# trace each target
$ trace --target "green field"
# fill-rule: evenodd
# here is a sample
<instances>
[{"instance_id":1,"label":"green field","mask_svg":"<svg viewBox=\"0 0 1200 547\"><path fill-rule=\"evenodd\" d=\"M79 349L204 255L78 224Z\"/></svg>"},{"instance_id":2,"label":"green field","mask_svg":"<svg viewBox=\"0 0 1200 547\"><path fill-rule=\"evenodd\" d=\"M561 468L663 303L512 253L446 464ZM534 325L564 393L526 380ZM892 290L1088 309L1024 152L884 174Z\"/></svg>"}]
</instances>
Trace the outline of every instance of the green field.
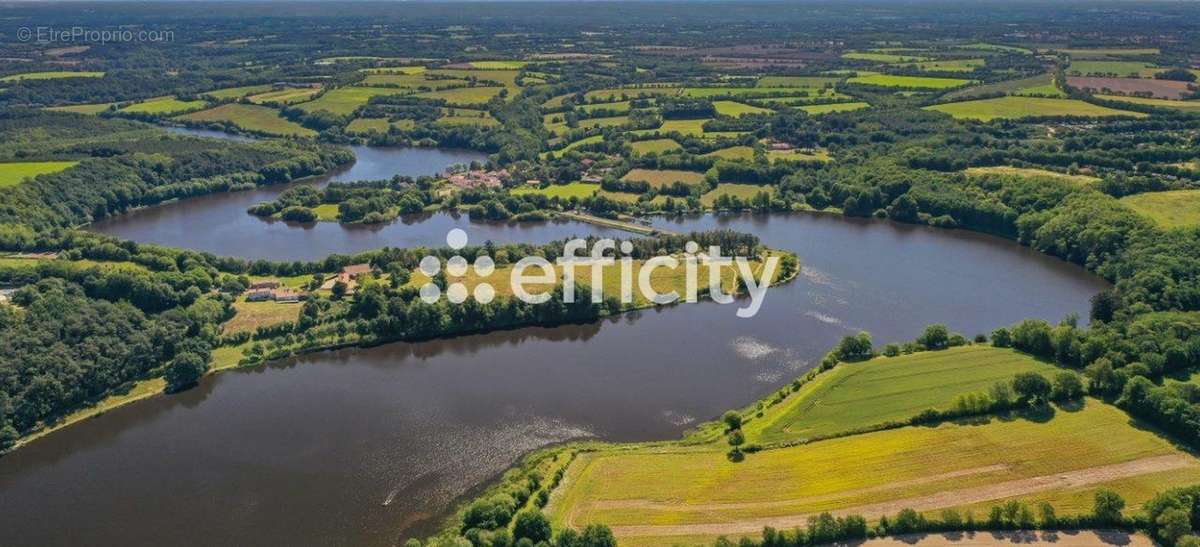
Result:
<instances>
[{"instance_id":1,"label":"green field","mask_svg":"<svg viewBox=\"0 0 1200 547\"><path fill-rule=\"evenodd\" d=\"M417 94L416 96L434 99L442 99L451 105L479 106L485 104L506 88L498 87L468 87L462 88L448 89Z\"/></svg>"},{"instance_id":2,"label":"green field","mask_svg":"<svg viewBox=\"0 0 1200 547\"><path fill-rule=\"evenodd\" d=\"M307 112L313 112L323 110L334 114L343 115L351 114L359 107L366 104L371 97L382 95L404 94L404 90L389 88L357 87L342 87L328 92L314 100L298 104L297 107Z\"/></svg>"},{"instance_id":3,"label":"green field","mask_svg":"<svg viewBox=\"0 0 1200 547\"><path fill-rule=\"evenodd\" d=\"M776 95L790 92L789 89L761 87L690 87L682 90L682 96L703 98L718 97L722 96L745 97Z\"/></svg>"},{"instance_id":4,"label":"green field","mask_svg":"<svg viewBox=\"0 0 1200 547\"><path fill-rule=\"evenodd\" d=\"M1164 228L1179 228L1200 226L1200 190L1177 190L1175 191L1153 192L1133 195L1122 197L1120 201Z\"/></svg>"},{"instance_id":5,"label":"green field","mask_svg":"<svg viewBox=\"0 0 1200 547\"><path fill-rule=\"evenodd\" d=\"M173 97L163 97L132 104L119 109L118 112L135 113L140 113L160 115L170 115L204 108L208 103L202 100L186 101L179 100Z\"/></svg>"},{"instance_id":6,"label":"green field","mask_svg":"<svg viewBox=\"0 0 1200 547\"><path fill-rule=\"evenodd\" d=\"M771 104L779 104L792 106L809 104L819 102L824 103L832 101L842 101L849 102L854 101L854 97L849 95L839 93L830 88L813 89L809 94L799 94L790 96L776 97L755 97L754 101Z\"/></svg>"},{"instance_id":7,"label":"green field","mask_svg":"<svg viewBox=\"0 0 1200 547\"><path fill-rule=\"evenodd\" d=\"M422 66L403 66L399 67L386 67L370 68L364 69L364 72L371 74L419 74L426 71L426 67Z\"/></svg>"},{"instance_id":8,"label":"green field","mask_svg":"<svg viewBox=\"0 0 1200 547\"><path fill-rule=\"evenodd\" d=\"M757 81L757 86L770 88L785 87L789 88L793 87L800 88L820 88L833 85L840 81L840 78L833 77L811 76L764 76Z\"/></svg>"},{"instance_id":9,"label":"green field","mask_svg":"<svg viewBox=\"0 0 1200 547\"><path fill-rule=\"evenodd\" d=\"M1123 96L1107 95L1098 95L1095 97L1107 100L1162 108L1166 108L1184 111L1200 111L1200 100L1188 100L1186 101Z\"/></svg>"},{"instance_id":10,"label":"green field","mask_svg":"<svg viewBox=\"0 0 1200 547\"><path fill-rule=\"evenodd\" d=\"M771 444L839 434L885 423L906 420L927 409L947 409L957 396L986 390L997 382L1010 380L1016 373L1032 371L1051 376L1056 368L1014 351L982 346L970 346L940 351L930 351L890 358L882 357L865 362L839 364L834 370L820 375L784 401L768 410L763 417L751 420L744 428L748 441Z\"/></svg>"},{"instance_id":11,"label":"green field","mask_svg":"<svg viewBox=\"0 0 1200 547\"><path fill-rule=\"evenodd\" d=\"M964 173L970 176L993 174L1037 178L1052 178L1066 181L1085 186L1094 184L1102 180L1097 177L1085 175L1075 175L1042 169L1032 168L1022 168L1006 166L990 166L988 167L974 167L966 169Z\"/></svg>"},{"instance_id":12,"label":"green field","mask_svg":"<svg viewBox=\"0 0 1200 547\"><path fill-rule=\"evenodd\" d=\"M50 107L45 110L64 112L93 115L109 110L115 103L98 103L94 104L85 104L65 106Z\"/></svg>"},{"instance_id":13,"label":"green field","mask_svg":"<svg viewBox=\"0 0 1200 547\"><path fill-rule=\"evenodd\" d=\"M919 70L925 72L971 72L986 65L985 59L958 59L956 60L949 60L927 61L913 64L907 63L901 63L907 66L914 66Z\"/></svg>"},{"instance_id":14,"label":"green field","mask_svg":"<svg viewBox=\"0 0 1200 547\"><path fill-rule=\"evenodd\" d=\"M558 150L555 150L542 154L551 157L559 157L567 152L581 147L600 143L604 141L603 135L594 135L570 143Z\"/></svg>"},{"instance_id":15,"label":"green field","mask_svg":"<svg viewBox=\"0 0 1200 547\"><path fill-rule=\"evenodd\" d=\"M987 505L1018 496L1032 501L1085 495L1102 486L1118 486L1132 508L1148 500L1152 486L1189 484L1200 478L1200 462L1150 431L1130 425L1130 419L1121 410L1090 399L1080 409L1055 409L1052 417L1018 417L965 424L945 423L935 427L910 427L834 439L803 446L758 452L737 463L727 460L723 447L652 447L604 450L579 454L546 508L555 524L578 527L595 522L609 525L623 545L667 545L685 539L710 545L717 535L757 535L765 525L785 530L804 525L810 517L822 511L857 513L871 520L909 508L924 511Z\"/></svg>"},{"instance_id":16,"label":"green field","mask_svg":"<svg viewBox=\"0 0 1200 547\"><path fill-rule=\"evenodd\" d=\"M590 118L578 120L577 127L573 128L568 127L565 121L552 122L551 119L562 118L562 114L552 114L544 116L544 125L547 130L559 135L563 135L574 129L589 129L611 127L626 125L630 122L628 116L618 116L602 118Z\"/></svg>"},{"instance_id":17,"label":"green field","mask_svg":"<svg viewBox=\"0 0 1200 547\"><path fill-rule=\"evenodd\" d=\"M649 183L651 187L658 188L666 186L676 182L681 182L690 185L697 185L704 182L704 174L692 171L641 169L640 168L631 170L621 179L625 181L640 181Z\"/></svg>"},{"instance_id":18,"label":"green field","mask_svg":"<svg viewBox=\"0 0 1200 547\"><path fill-rule=\"evenodd\" d=\"M1156 73L1164 70L1148 63L1129 61L1113 61L1080 60L1072 61L1066 71L1069 76L1089 76L1142 77L1151 77Z\"/></svg>"},{"instance_id":19,"label":"green field","mask_svg":"<svg viewBox=\"0 0 1200 547\"><path fill-rule=\"evenodd\" d=\"M774 188L770 186L732 183L721 183L714 189L701 196L701 204L705 207L713 207L717 199L722 196L726 195L748 201L761 192L765 192L769 194L774 194Z\"/></svg>"},{"instance_id":20,"label":"green field","mask_svg":"<svg viewBox=\"0 0 1200 547\"><path fill-rule=\"evenodd\" d=\"M628 112L631 108L631 104L630 101L617 101L619 102L605 103L601 103L581 105L578 108L586 112L591 112L597 110L609 110L620 113Z\"/></svg>"},{"instance_id":21,"label":"green field","mask_svg":"<svg viewBox=\"0 0 1200 547\"><path fill-rule=\"evenodd\" d=\"M43 71L41 72L31 72L11 75L0 77L0 82L12 82L24 80L39 80L65 78L96 78L105 76L105 72L99 71Z\"/></svg>"},{"instance_id":22,"label":"green field","mask_svg":"<svg viewBox=\"0 0 1200 547\"><path fill-rule=\"evenodd\" d=\"M1072 56L1074 58L1097 58L1116 57L1157 55L1162 52L1157 48L1065 48L1056 51Z\"/></svg>"},{"instance_id":23,"label":"green field","mask_svg":"<svg viewBox=\"0 0 1200 547\"><path fill-rule=\"evenodd\" d=\"M754 159L754 148L749 146L734 146L717 150L704 155L701 157L713 157L730 160L751 161Z\"/></svg>"},{"instance_id":24,"label":"green field","mask_svg":"<svg viewBox=\"0 0 1200 547\"><path fill-rule=\"evenodd\" d=\"M946 113L958 119L970 119L982 121L989 121L995 119L1017 119L1031 117L1057 116L1094 117L1127 116L1141 118L1147 114L1118 110L1094 105L1083 101L1070 99L1007 96L998 98L949 103L930 106L924 109Z\"/></svg>"},{"instance_id":25,"label":"green field","mask_svg":"<svg viewBox=\"0 0 1200 547\"><path fill-rule=\"evenodd\" d=\"M651 96L667 95L672 96L680 94L680 88L676 87L628 87L624 88L613 88L588 91L584 97L589 101L596 101L596 100L609 102L644 96L653 97Z\"/></svg>"},{"instance_id":26,"label":"green field","mask_svg":"<svg viewBox=\"0 0 1200 547\"><path fill-rule=\"evenodd\" d=\"M1056 97L1063 97L1067 94L1056 88L1052 74L1045 74L1036 76L981 85L953 91L942 96L942 100L949 101L996 94L1001 93L1013 95L1032 95Z\"/></svg>"},{"instance_id":27,"label":"green field","mask_svg":"<svg viewBox=\"0 0 1200 547\"><path fill-rule=\"evenodd\" d=\"M441 116L434 122L438 124L455 125L476 125L486 127L492 127L500 124L488 111L475 109L459 108L443 108L441 112Z\"/></svg>"},{"instance_id":28,"label":"green field","mask_svg":"<svg viewBox=\"0 0 1200 547\"><path fill-rule=\"evenodd\" d=\"M683 149L682 146L673 139L665 138L663 139L655 139L638 141L631 143L632 150L635 155L642 155L652 153L660 154Z\"/></svg>"},{"instance_id":29,"label":"green field","mask_svg":"<svg viewBox=\"0 0 1200 547\"><path fill-rule=\"evenodd\" d=\"M298 319L302 306L297 303L277 303L272 301L256 302L246 302L240 299L232 305L236 315L223 325L222 332L226 334L241 332L254 332L257 328L285 322L294 322Z\"/></svg>"},{"instance_id":30,"label":"green field","mask_svg":"<svg viewBox=\"0 0 1200 547\"><path fill-rule=\"evenodd\" d=\"M423 87L429 89L434 90L466 86L470 83L464 79L426 79L423 74L371 74L364 79L363 84L367 86L396 87L408 89L415 89Z\"/></svg>"},{"instance_id":31,"label":"green field","mask_svg":"<svg viewBox=\"0 0 1200 547\"><path fill-rule=\"evenodd\" d=\"M496 70L518 70L522 68L527 64L525 61L505 60L494 60L490 61L474 61L469 64L475 69Z\"/></svg>"},{"instance_id":32,"label":"green field","mask_svg":"<svg viewBox=\"0 0 1200 547\"><path fill-rule=\"evenodd\" d=\"M309 100L322 90L318 87L316 88L285 88L269 91L249 96L248 100L253 103L257 104L272 103L277 103L289 105L302 102Z\"/></svg>"},{"instance_id":33,"label":"green field","mask_svg":"<svg viewBox=\"0 0 1200 547\"><path fill-rule=\"evenodd\" d=\"M44 162L22 162L0 163L0 188L8 188L18 185L26 179L40 175L58 172L64 170L77 164L77 161L48 161Z\"/></svg>"},{"instance_id":34,"label":"green field","mask_svg":"<svg viewBox=\"0 0 1200 547\"><path fill-rule=\"evenodd\" d=\"M930 59L929 57L919 56L905 55L890 53L854 52L841 55L843 59L870 61L882 63L904 63L926 61Z\"/></svg>"},{"instance_id":35,"label":"green field","mask_svg":"<svg viewBox=\"0 0 1200 547\"><path fill-rule=\"evenodd\" d=\"M553 198L567 199L574 198L582 199L594 195L600 188L599 184L576 182L563 185L553 185L543 188L539 188L523 187L514 189L511 193L516 195L529 194L538 194Z\"/></svg>"},{"instance_id":36,"label":"green field","mask_svg":"<svg viewBox=\"0 0 1200 547\"><path fill-rule=\"evenodd\" d=\"M846 103L818 104L812 105L801 105L796 107L812 115L817 115L838 112L852 111L871 107L867 102L848 102Z\"/></svg>"},{"instance_id":37,"label":"green field","mask_svg":"<svg viewBox=\"0 0 1200 547\"><path fill-rule=\"evenodd\" d=\"M203 93L204 96L211 97L215 99L235 99L251 95L263 93L271 90L273 86L269 84L264 84L260 85L256 85L236 87L219 89Z\"/></svg>"},{"instance_id":38,"label":"green field","mask_svg":"<svg viewBox=\"0 0 1200 547\"><path fill-rule=\"evenodd\" d=\"M210 109L181 116L176 119L185 121L229 123L248 131L274 135L312 137L316 136L316 132L293 122L282 117L278 111L267 107L234 103L229 103Z\"/></svg>"},{"instance_id":39,"label":"green field","mask_svg":"<svg viewBox=\"0 0 1200 547\"><path fill-rule=\"evenodd\" d=\"M346 132L363 134L372 132L383 133L387 133L391 127L395 127L405 130L409 130L415 127L413 120L400 120L393 123L386 118L359 118L352 121L346 128Z\"/></svg>"},{"instance_id":40,"label":"green field","mask_svg":"<svg viewBox=\"0 0 1200 547\"><path fill-rule=\"evenodd\" d=\"M771 163L792 161L790 162L808 162L815 161L824 162L831 161L832 157L827 150L821 149L806 151L798 149L792 150L766 150L766 157Z\"/></svg>"},{"instance_id":41,"label":"green field","mask_svg":"<svg viewBox=\"0 0 1200 547\"><path fill-rule=\"evenodd\" d=\"M886 74L858 75L849 79L846 83L885 87L911 88L926 89L950 89L970 84L973 80L962 79L890 75Z\"/></svg>"},{"instance_id":42,"label":"green field","mask_svg":"<svg viewBox=\"0 0 1200 547\"><path fill-rule=\"evenodd\" d=\"M770 114L774 112L769 109L748 105L732 101L714 101L713 104L718 114L724 116L737 117L748 114Z\"/></svg>"}]
</instances>

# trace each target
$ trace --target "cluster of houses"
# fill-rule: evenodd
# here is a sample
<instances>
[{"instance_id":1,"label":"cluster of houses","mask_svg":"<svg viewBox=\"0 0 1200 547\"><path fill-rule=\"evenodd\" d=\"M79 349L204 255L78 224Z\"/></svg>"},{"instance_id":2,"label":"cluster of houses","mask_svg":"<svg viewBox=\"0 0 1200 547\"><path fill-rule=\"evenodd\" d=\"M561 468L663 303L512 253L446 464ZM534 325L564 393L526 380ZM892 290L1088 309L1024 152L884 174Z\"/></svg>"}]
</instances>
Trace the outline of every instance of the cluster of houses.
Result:
<instances>
[{"instance_id":1,"label":"cluster of houses","mask_svg":"<svg viewBox=\"0 0 1200 547\"><path fill-rule=\"evenodd\" d=\"M463 189L480 187L493 189L502 187L505 180L509 179L511 175L505 168L498 170L471 170L448 175L447 180L453 185Z\"/></svg>"}]
</instances>

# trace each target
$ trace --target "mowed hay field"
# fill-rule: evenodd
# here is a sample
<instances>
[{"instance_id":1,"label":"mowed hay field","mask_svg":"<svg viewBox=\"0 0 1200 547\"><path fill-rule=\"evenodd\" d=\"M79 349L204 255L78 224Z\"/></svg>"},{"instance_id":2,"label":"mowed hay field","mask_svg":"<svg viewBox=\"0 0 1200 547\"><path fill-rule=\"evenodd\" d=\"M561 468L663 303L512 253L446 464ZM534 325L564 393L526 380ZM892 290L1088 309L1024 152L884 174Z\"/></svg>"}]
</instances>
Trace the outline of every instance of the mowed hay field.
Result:
<instances>
[{"instance_id":1,"label":"mowed hay field","mask_svg":"<svg viewBox=\"0 0 1200 547\"><path fill-rule=\"evenodd\" d=\"M537 194L544 195L551 198L556 197L563 199L577 198L582 199L594 195L600 188L600 184L578 182L575 182L563 185L551 185L545 188L534 188L528 187L516 188L510 192L515 195L530 194Z\"/></svg>"},{"instance_id":2,"label":"mowed hay field","mask_svg":"<svg viewBox=\"0 0 1200 547\"><path fill-rule=\"evenodd\" d=\"M808 445L758 452L737 463L728 461L724 448L674 447L602 450L578 455L547 508L556 524L580 527L592 523L609 524L623 545L662 545L684 540L710 543L717 535L757 535L765 525L784 530L805 525L809 517L823 511L860 514L872 521L906 507L921 511L986 504L1016 497L1031 499L1085 495L1105 485L1139 483L1184 485L1200 479L1200 462L1151 432L1130 425L1129 417L1117 408L1089 399L1079 408L1069 411L1058 408L1051 419L993 419L984 424L970 425L947 423L934 427L909 427L828 440ZM1143 488L1122 488L1131 509L1147 500L1150 493Z\"/></svg>"},{"instance_id":3,"label":"mowed hay field","mask_svg":"<svg viewBox=\"0 0 1200 547\"><path fill-rule=\"evenodd\" d=\"M280 323L296 321L299 317L302 306L298 303L277 303L272 301L256 302L239 301L233 304L236 314L222 326L223 333L254 332L259 326L268 326Z\"/></svg>"},{"instance_id":4,"label":"mowed hay field","mask_svg":"<svg viewBox=\"0 0 1200 547\"><path fill-rule=\"evenodd\" d=\"M631 143L632 152L636 155L642 155L652 153L660 154L678 150L682 150L682 146L673 139L665 138L663 139L655 139L638 141Z\"/></svg>"},{"instance_id":5,"label":"mowed hay field","mask_svg":"<svg viewBox=\"0 0 1200 547\"><path fill-rule=\"evenodd\" d=\"M1174 100L1124 96L1110 95L1097 95L1098 98L1111 101L1123 102L1132 104L1196 112L1200 111L1200 100Z\"/></svg>"},{"instance_id":6,"label":"mowed hay field","mask_svg":"<svg viewBox=\"0 0 1200 547\"><path fill-rule=\"evenodd\" d=\"M298 104L297 107L307 112L313 112L323 110L334 114L343 115L352 113L359 107L366 104L371 97L383 95L405 94L406 90L394 88L355 87L342 87L328 92L314 100Z\"/></svg>"},{"instance_id":7,"label":"mowed hay field","mask_svg":"<svg viewBox=\"0 0 1200 547\"><path fill-rule=\"evenodd\" d=\"M315 131L304 127L282 117L277 110L267 107L234 103L229 103L207 110L193 113L175 118L184 121L229 123L248 131L275 135L311 137L316 135Z\"/></svg>"},{"instance_id":8,"label":"mowed hay field","mask_svg":"<svg viewBox=\"0 0 1200 547\"><path fill-rule=\"evenodd\" d=\"M162 115L168 115L200 109L205 107L208 103L202 100L186 101L179 100L173 97L162 97L141 102L135 103L119 109L120 112Z\"/></svg>"},{"instance_id":9,"label":"mowed hay field","mask_svg":"<svg viewBox=\"0 0 1200 547\"><path fill-rule=\"evenodd\" d=\"M774 193L774 188L770 186L765 186L749 184L727 183L722 183L712 190L704 194L700 199L701 204L706 207L712 207L719 197L726 195L748 201L758 194L764 192L770 195Z\"/></svg>"},{"instance_id":10,"label":"mowed hay field","mask_svg":"<svg viewBox=\"0 0 1200 547\"><path fill-rule=\"evenodd\" d=\"M65 78L96 78L105 76L105 72L99 71L44 71L42 72L33 72L9 75L0 78L0 82L14 82L24 80L39 80Z\"/></svg>"},{"instance_id":11,"label":"mowed hay field","mask_svg":"<svg viewBox=\"0 0 1200 547\"><path fill-rule=\"evenodd\" d=\"M747 114L769 114L773 112L772 110L736 102L734 101L714 101L713 104L718 114L723 116L738 117Z\"/></svg>"},{"instance_id":12,"label":"mowed hay field","mask_svg":"<svg viewBox=\"0 0 1200 547\"><path fill-rule=\"evenodd\" d=\"M631 169L622 179L624 181L640 181L648 183L651 187L658 188L670 185L676 182L680 182L690 185L697 185L704 182L704 174L690 171L674 170L664 170L642 169Z\"/></svg>"},{"instance_id":13,"label":"mowed hay field","mask_svg":"<svg viewBox=\"0 0 1200 547\"><path fill-rule=\"evenodd\" d=\"M1020 372L1038 372L1051 378L1056 368L1015 351L984 346L967 346L939 351L932 351L894 357L881 357L861 363L841 363L833 370L819 375L780 403L768 409L761 418L753 418L743 428L749 442L767 444L790 442L844 433L890 422L904 421L927 409L948 409L958 395L986 390L997 382L1007 382Z\"/></svg>"},{"instance_id":14,"label":"mowed hay field","mask_svg":"<svg viewBox=\"0 0 1200 547\"><path fill-rule=\"evenodd\" d=\"M933 89L949 89L964 86L972 83L975 81L965 79L907 76L902 76L883 74L871 74L852 77L846 83L886 87Z\"/></svg>"},{"instance_id":15,"label":"mowed hay field","mask_svg":"<svg viewBox=\"0 0 1200 547\"><path fill-rule=\"evenodd\" d=\"M1082 185L1089 185L1097 183L1102 179L1087 175L1074 175L1041 169L1033 168L1023 168L1007 166L990 166L988 167L977 167L967 168L964 172L967 176L996 175L1015 176L1031 178L1052 178L1066 181Z\"/></svg>"},{"instance_id":16,"label":"mowed hay field","mask_svg":"<svg viewBox=\"0 0 1200 547\"><path fill-rule=\"evenodd\" d=\"M1200 190L1179 190L1175 191L1154 192L1125 196L1119 200L1141 214L1151 219L1161 227L1170 229L1200 226Z\"/></svg>"},{"instance_id":17,"label":"mowed hay field","mask_svg":"<svg viewBox=\"0 0 1200 547\"><path fill-rule=\"evenodd\" d=\"M971 119L985 122L996 119L1016 119L1032 117L1061 116L1088 117L1101 117L1124 116L1142 118L1148 116L1143 113L1119 110L1094 105L1083 101L1070 99L1007 96L998 98L948 103L925 107L925 109L946 113L958 119Z\"/></svg>"},{"instance_id":18,"label":"mowed hay field","mask_svg":"<svg viewBox=\"0 0 1200 547\"><path fill-rule=\"evenodd\" d=\"M16 186L25 180L39 175L59 172L77 164L77 161L47 161L45 162L22 162L0 163L0 188L6 188Z\"/></svg>"}]
</instances>

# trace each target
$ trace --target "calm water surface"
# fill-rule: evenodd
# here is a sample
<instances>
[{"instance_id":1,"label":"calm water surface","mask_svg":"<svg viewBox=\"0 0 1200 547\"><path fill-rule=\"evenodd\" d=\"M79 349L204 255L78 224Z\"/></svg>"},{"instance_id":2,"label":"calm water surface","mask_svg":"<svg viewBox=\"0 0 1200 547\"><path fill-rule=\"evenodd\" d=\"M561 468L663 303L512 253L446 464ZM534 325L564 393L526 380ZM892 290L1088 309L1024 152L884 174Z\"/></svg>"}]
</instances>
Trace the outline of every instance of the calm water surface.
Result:
<instances>
[{"instance_id":1,"label":"calm water surface","mask_svg":"<svg viewBox=\"0 0 1200 547\"><path fill-rule=\"evenodd\" d=\"M453 228L467 229L473 242L547 242L577 235L617 233L600 227L572 221L556 221L516 223L471 221L466 215L447 213L413 215L385 225L345 226L331 222L304 224L267 220L248 214L246 210L254 204L275 199L288 188L297 184L310 184L322 187L330 182L388 179L395 175L415 176L435 174L452 165L487 160L486 154L468 150L422 148L390 148L351 146L357 160L351 166L306 182L263 187L239 192L212 194L146 208L99 221L90 226L91 230L135 241L190 248L225 256L279 260L317 260L335 253L348 254L383 247L444 246L446 233ZM173 133L237 140L253 139L210 130L171 128Z\"/></svg>"},{"instance_id":2,"label":"calm water surface","mask_svg":"<svg viewBox=\"0 0 1200 547\"><path fill-rule=\"evenodd\" d=\"M868 329L879 343L913 338L926 323L941 321L970 336L1028 316L1056 320L1070 311L1086 315L1089 297L1106 284L1078 268L989 236L824 215L794 215L658 219L659 225L679 230L725 227L754 232L771 245L795 250L803 259L804 273L794 284L770 289L758 317L737 320L733 305L694 304L640 312L594 324L525 329L422 343L324 353L207 378L197 389L128 406L50 436L0 460L0 527L3 545L396 545L403 537L429 532L456 500L480 487L529 450L564 440L589 437L625 441L672 438L691 425L762 396L809 368L842 335ZM228 243L258 248L244 235Z\"/></svg>"}]
</instances>

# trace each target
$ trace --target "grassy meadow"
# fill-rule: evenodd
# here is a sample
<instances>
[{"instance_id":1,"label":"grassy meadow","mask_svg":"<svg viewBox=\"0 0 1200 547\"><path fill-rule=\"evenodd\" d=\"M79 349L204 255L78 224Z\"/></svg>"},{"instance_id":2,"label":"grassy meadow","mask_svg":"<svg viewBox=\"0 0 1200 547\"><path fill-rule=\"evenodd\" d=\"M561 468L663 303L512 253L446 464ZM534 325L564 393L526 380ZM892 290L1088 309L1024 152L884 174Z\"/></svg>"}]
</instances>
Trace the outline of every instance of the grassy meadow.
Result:
<instances>
[{"instance_id":1,"label":"grassy meadow","mask_svg":"<svg viewBox=\"0 0 1200 547\"><path fill-rule=\"evenodd\" d=\"M599 184L579 182L575 182L563 185L561 184L551 185L545 188L527 187L516 188L510 192L515 195L532 194L538 194L553 198L567 199L574 198L582 199L594 195L600 188Z\"/></svg>"},{"instance_id":2,"label":"grassy meadow","mask_svg":"<svg viewBox=\"0 0 1200 547\"><path fill-rule=\"evenodd\" d=\"M76 165L78 161L47 161L43 162L16 162L0 163L0 188L7 188L15 186L21 183L25 180L39 175L59 172Z\"/></svg>"},{"instance_id":3,"label":"grassy meadow","mask_svg":"<svg viewBox=\"0 0 1200 547\"><path fill-rule=\"evenodd\" d=\"M1144 216L1148 217L1160 226L1167 229L1195 227L1200 225L1200 190L1174 190L1176 191L1153 192L1138 194L1122 197L1120 201Z\"/></svg>"},{"instance_id":4,"label":"grassy meadow","mask_svg":"<svg viewBox=\"0 0 1200 547\"><path fill-rule=\"evenodd\" d=\"M696 185L704 183L704 174L692 171L672 170L660 170L635 168L629 171L621 180L626 181L639 181L648 183L651 187L660 188L677 182L681 182L688 185Z\"/></svg>"},{"instance_id":5,"label":"grassy meadow","mask_svg":"<svg viewBox=\"0 0 1200 547\"><path fill-rule=\"evenodd\" d=\"M0 82L15 82L25 80L41 80L67 78L97 78L105 76L105 72L99 71L41 71L16 74L0 77Z\"/></svg>"},{"instance_id":6,"label":"grassy meadow","mask_svg":"<svg viewBox=\"0 0 1200 547\"><path fill-rule=\"evenodd\" d=\"M1052 178L1066 181L1081 185L1090 185L1100 182L1100 178L1087 175L1075 175L1042 169L1032 168L1022 168L1007 166L990 166L986 167L973 167L967 169L963 172L969 176L975 176L993 174L1037 178Z\"/></svg>"},{"instance_id":7,"label":"grassy meadow","mask_svg":"<svg viewBox=\"0 0 1200 547\"><path fill-rule=\"evenodd\" d=\"M185 101L172 97L162 97L131 104L119 109L119 112L132 113L138 113L158 115L171 115L200 109L205 107L208 103L202 100Z\"/></svg>"},{"instance_id":8,"label":"grassy meadow","mask_svg":"<svg viewBox=\"0 0 1200 547\"><path fill-rule=\"evenodd\" d=\"M1142 113L1125 111L1098 106L1080 100L1051 98L1007 96L1003 97L941 104L925 107L926 109L946 113L958 119L970 119L987 122L996 119L1015 119L1052 116L1067 116L1093 118L1119 116L1126 116L1140 118L1147 116Z\"/></svg>"},{"instance_id":9,"label":"grassy meadow","mask_svg":"<svg viewBox=\"0 0 1200 547\"><path fill-rule=\"evenodd\" d=\"M774 187L770 186L748 184L730 183L721 183L712 190L701 196L700 201L704 207L713 207L717 199L726 195L748 201L756 195L762 192L770 194L774 194Z\"/></svg>"},{"instance_id":10,"label":"grassy meadow","mask_svg":"<svg viewBox=\"0 0 1200 547\"><path fill-rule=\"evenodd\" d=\"M632 151L634 155L643 155L651 153L659 154L682 150L682 146L673 139L665 138L660 139L654 139L631 142Z\"/></svg>"},{"instance_id":11,"label":"grassy meadow","mask_svg":"<svg viewBox=\"0 0 1200 547\"><path fill-rule=\"evenodd\" d=\"M256 302L248 302L240 300L233 305L236 314L230 320L223 325L223 333L228 334L242 332L254 332L258 327L296 321L299 317L302 306L298 303L277 303L272 301Z\"/></svg>"},{"instance_id":12,"label":"grassy meadow","mask_svg":"<svg viewBox=\"0 0 1200 547\"><path fill-rule=\"evenodd\" d=\"M714 101L713 104L719 116L724 116L737 117L748 114L769 114L774 111L766 108L757 107L733 101Z\"/></svg>"},{"instance_id":13,"label":"grassy meadow","mask_svg":"<svg viewBox=\"0 0 1200 547\"><path fill-rule=\"evenodd\" d=\"M1054 367L1014 351L982 346L968 346L940 351L924 352L896 357L880 357L863 363L843 363L831 371L820 375L781 403L772 407L760 418L754 418L743 428L749 442L768 444L789 442L844 433L885 423L906 420L929 408L947 409L958 395L986 390L996 382L1007 381L1020 372L1038 372L1050 376L1055 371Z\"/></svg>"},{"instance_id":14,"label":"grassy meadow","mask_svg":"<svg viewBox=\"0 0 1200 547\"><path fill-rule=\"evenodd\" d=\"M366 87L343 87L329 91L314 100L297 104L297 107L307 112L314 112L323 110L334 114L343 115L351 114L359 107L366 104L371 97L382 95L391 95L404 93L402 89L390 88Z\"/></svg>"},{"instance_id":15,"label":"grassy meadow","mask_svg":"<svg viewBox=\"0 0 1200 547\"><path fill-rule=\"evenodd\" d=\"M1200 112L1200 100L1174 100L1139 97L1108 95L1097 95L1096 97L1106 100L1161 108L1165 108L1189 112Z\"/></svg>"},{"instance_id":16,"label":"grassy meadow","mask_svg":"<svg viewBox=\"0 0 1200 547\"><path fill-rule=\"evenodd\" d=\"M184 121L229 123L248 131L276 135L310 137L316 136L316 132L284 118L280 114L277 110L267 107L234 103L229 103L210 109L185 115L177 118Z\"/></svg>"},{"instance_id":17,"label":"grassy meadow","mask_svg":"<svg viewBox=\"0 0 1200 547\"><path fill-rule=\"evenodd\" d=\"M953 78L945 78L914 76L903 76L883 74L869 74L856 76L848 79L846 83L883 87L930 89L950 89L964 86L970 84L973 80Z\"/></svg>"},{"instance_id":18,"label":"grassy meadow","mask_svg":"<svg viewBox=\"0 0 1200 547\"><path fill-rule=\"evenodd\" d=\"M647 544L670 544L682 537L711 541L719 535L757 534L765 525L785 529L804 525L809 517L823 511L861 514L871 520L907 507L923 511L980 506L1015 497L1037 500L1072 495L1078 490L1140 481L1178 486L1200 480L1200 462L1150 431L1131 426L1128 416L1117 408L1090 399L1079 408L1054 410L1052 417L1041 415L960 424L946 423L933 427L908 427L834 439L797 447L770 450L748 455L743 462L729 462L722 447L647 447L603 450L579 455L547 508L555 524L577 526L600 522L610 525L618 539ZM1145 502L1149 488L1123 489L1131 506Z\"/></svg>"},{"instance_id":19,"label":"grassy meadow","mask_svg":"<svg viewBox=\"0 0 1200 547\"><path fill-rule=\"evenodd\" d=\"M821 104L807 105L803 105L796 107L812 115L818 115L830 113L853 111L870 107L870 104L863 102L848 102L844 103Z\"/></svg>"}]
</instances>

